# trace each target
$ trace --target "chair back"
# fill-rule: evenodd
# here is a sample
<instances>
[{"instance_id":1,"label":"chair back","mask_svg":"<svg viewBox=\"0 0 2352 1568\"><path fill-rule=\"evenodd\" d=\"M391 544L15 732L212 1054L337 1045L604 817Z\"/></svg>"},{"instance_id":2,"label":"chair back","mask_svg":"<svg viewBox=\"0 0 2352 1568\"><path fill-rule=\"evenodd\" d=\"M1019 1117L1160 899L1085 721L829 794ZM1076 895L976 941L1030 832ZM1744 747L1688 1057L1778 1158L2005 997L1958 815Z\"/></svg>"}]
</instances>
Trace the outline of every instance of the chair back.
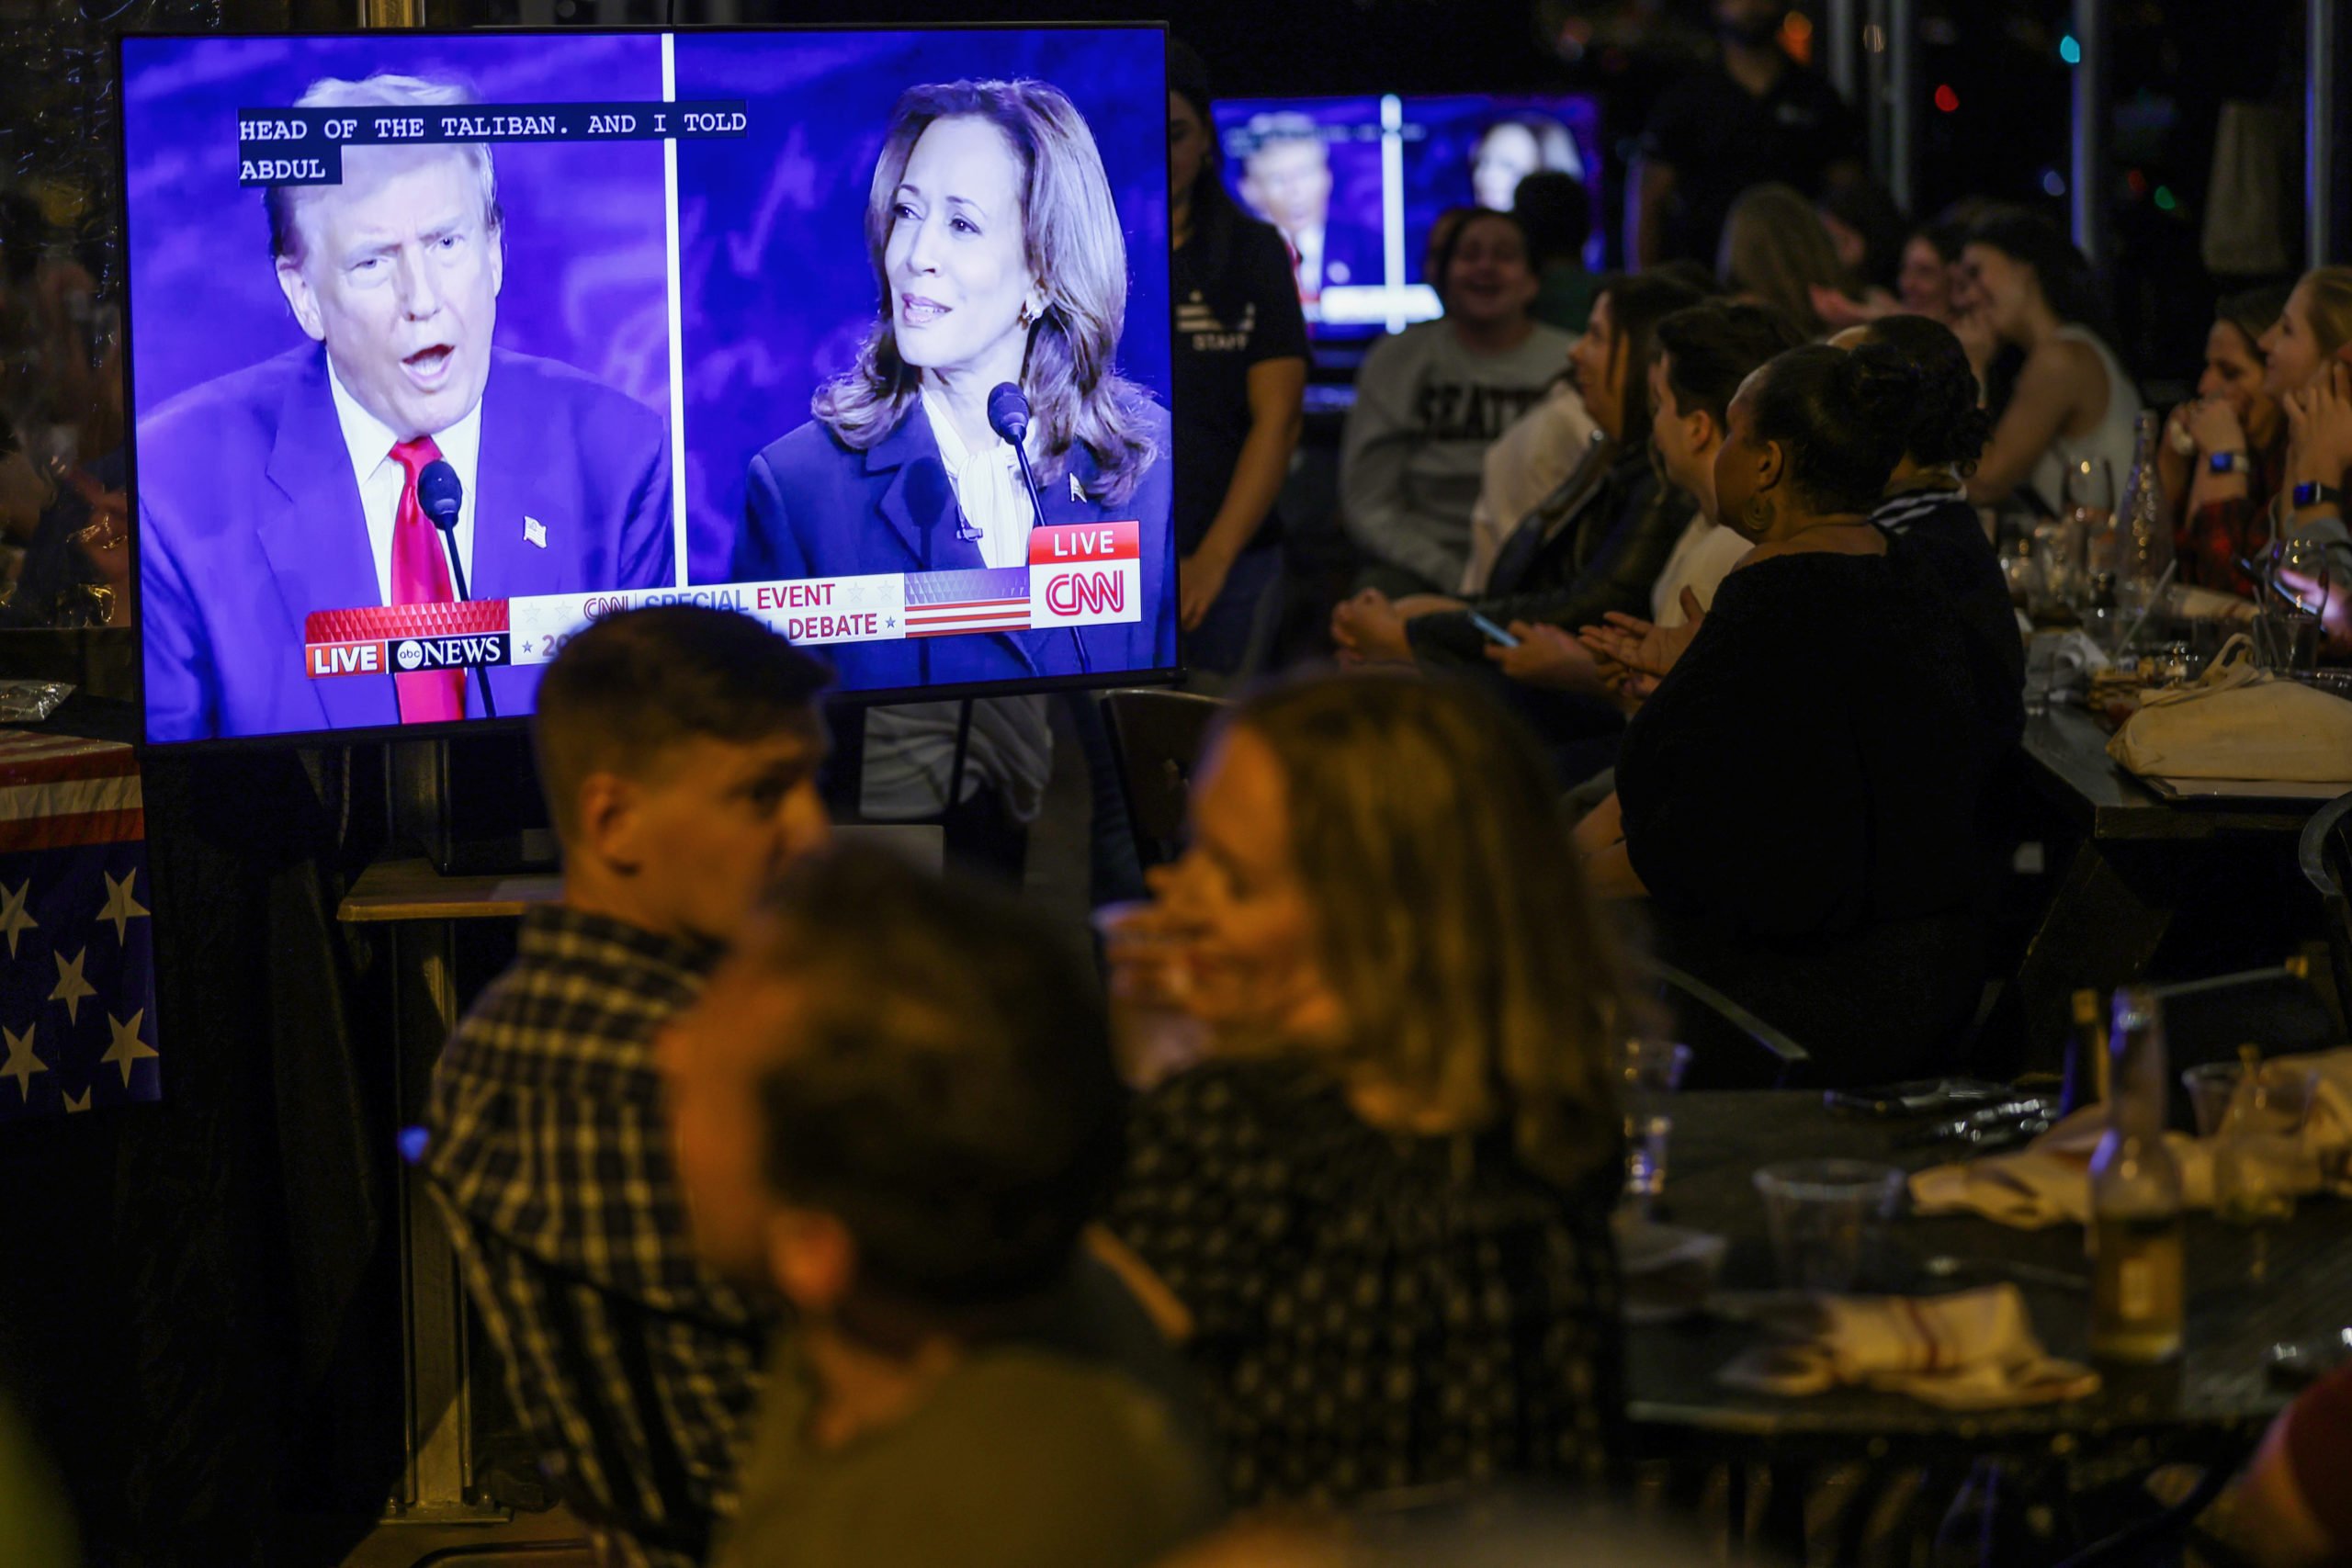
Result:
<instances>
[{"instance_id":1,"label":"chair back","mask_svg":"<svg viewBox=\"0 0 2352 1568\"><path fill-rule=\"evenodd\" d=\"M1691 1047L1692 1056L1681 1086L1685 1089L1781 1089L1806 1087L1814 1066L1809 1053L1792 1038L1690 974L1650 956L1636 960L1636 976L1673 1010L1679 1042Z\"/></svg>"},{"instance_id":2,"label":"chair back","mask_svg":"<svg viewBox=\"0 0 2352 1568\"><path fill-rule=\"evenodd\" d=\"M2346 793L2325 806L2308 821L2300 839L2299 862L2303 874L2322 897L2327 947L2339 1021L2352 1031L2352 793Z\"/></svg>"},{"instance_id":3,"label":"chair back","mask_svg":"<svg viewBox=\"0 0 2352 1568\"><path fill-rule=\"evenodd\" d=\"M2345 1032L2307 977L2283 966L2242 972L2150 988L2162 1006L2170 1083L2166 1084L2171 1124L2193 1127L2195 1115L2179 1074L2191 1067L2234 1060L2241 1044L2255 1043L2265 1056L2313 1054L2345 1044Z\"/></svg>"},{"instance_id":4,"label":"chair back","mask_svg":"<svg viewBox=\"0 0 2352 1568\"><path fill-rule=\"evenodd\" d=\"M1193 694L1153 689L1121 689L1105 693L1101 699L1117 761L1121 789L1136 837L1138 858L1145 866L1165 863L1176 856L1183 834L1191 777L1199 761L1209 729L1228 705L1221 700Z\"/></svg>"}]
</instances>

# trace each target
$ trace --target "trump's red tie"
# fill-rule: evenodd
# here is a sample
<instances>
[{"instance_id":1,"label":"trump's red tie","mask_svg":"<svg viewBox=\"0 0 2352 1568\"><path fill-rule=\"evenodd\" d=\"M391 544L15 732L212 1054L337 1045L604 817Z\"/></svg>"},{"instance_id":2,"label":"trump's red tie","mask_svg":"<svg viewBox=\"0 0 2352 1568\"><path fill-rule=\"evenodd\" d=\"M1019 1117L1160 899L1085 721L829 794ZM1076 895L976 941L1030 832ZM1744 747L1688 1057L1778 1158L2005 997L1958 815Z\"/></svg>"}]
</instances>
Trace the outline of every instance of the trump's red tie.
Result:
<instances>
[{"instance_id":1,"label":"trump's red tie","mask_svg":"<svg viewBox=\"0 0 2352 1568\"><path fill-rule=\"evenodd\" d=\"M418 475L442 455L430 436L396 444L390 454L403 468L404 479L395 516L391 558L391 602L396 604L452 603L451 579L439 532L423 512L417 494ZM464 672L460 670L394 674L401 724L459 720L465 713Z\"/></svg>"}]
</instances>

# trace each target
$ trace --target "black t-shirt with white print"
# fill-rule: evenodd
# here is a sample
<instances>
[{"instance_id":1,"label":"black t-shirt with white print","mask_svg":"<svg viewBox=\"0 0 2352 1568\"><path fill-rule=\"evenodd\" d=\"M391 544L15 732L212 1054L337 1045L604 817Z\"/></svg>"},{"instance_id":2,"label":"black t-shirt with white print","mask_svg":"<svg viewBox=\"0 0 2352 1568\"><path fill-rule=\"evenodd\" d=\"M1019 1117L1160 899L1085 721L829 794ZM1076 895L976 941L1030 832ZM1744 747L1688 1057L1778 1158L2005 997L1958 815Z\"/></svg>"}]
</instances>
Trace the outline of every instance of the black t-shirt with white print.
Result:
<instances>
[{"instance_id":1,"label":"black t-shirt with white print","mask_svg":"<svg viewBox=\"0 0 2352 1568\"><path fill-rule=\"evenodd\" d=\"M1251 423L1247 378L1251 367L1273 358L1308 356L1308 344L1288 251L1273 228L1235 213L1225 219L1221 236L1206 226L1171 257L1170 279L1176 315L1172 358L1175 540L1180 556L1196 549L1222 505ZM1270 518L1253 541L1263 546L1278 536L1277 521Z\"/></svg>"}]
</instances>

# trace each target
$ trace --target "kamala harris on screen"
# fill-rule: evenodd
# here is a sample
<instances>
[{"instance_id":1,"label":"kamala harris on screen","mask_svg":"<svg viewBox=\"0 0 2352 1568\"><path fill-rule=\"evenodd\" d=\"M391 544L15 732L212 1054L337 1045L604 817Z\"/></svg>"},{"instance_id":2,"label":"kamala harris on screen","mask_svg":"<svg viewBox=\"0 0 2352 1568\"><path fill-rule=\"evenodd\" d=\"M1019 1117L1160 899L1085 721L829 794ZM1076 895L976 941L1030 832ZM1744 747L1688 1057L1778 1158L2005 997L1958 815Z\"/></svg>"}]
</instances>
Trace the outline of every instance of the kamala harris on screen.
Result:
<instances>
[{"instance_id":1,"label":"kamala harris on screen","mask_svg":"<svg viewBox=\"0 0 2352 1568\"><path fill-rule=\"evenodd\" d=\"M1034 513L1012 446L989 427L989 396L1001 383L1019 384L1032 411L1027 446L1046 525L1139 522L1143 618L1135 623L851 644L831 648L845 689L879 689L1173 667L1175 656L1168 412L1114 368L1127 295L1126 248L1100 152L1085 122L1060 90L1037 81L965 81L912 87L898 102L871 184L865 231L881 301L854 367L817 390L809 421L763 448L750 463L746 515L729 575L739 581L1023 565Z\"/></svg>"}]
</instances>

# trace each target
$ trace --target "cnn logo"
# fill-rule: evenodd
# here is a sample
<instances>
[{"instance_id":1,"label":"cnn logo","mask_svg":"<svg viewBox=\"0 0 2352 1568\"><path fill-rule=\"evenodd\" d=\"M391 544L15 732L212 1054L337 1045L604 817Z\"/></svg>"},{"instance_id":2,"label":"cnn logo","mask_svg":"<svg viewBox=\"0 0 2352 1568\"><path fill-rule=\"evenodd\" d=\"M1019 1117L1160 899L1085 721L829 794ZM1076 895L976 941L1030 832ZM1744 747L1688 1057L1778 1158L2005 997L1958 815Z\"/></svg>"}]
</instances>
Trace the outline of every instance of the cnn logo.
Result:
<instances>
[{"instance_id":1,"label":"cnn logo","mask_svg":"<svg viewBox=\"0 0 2352 1568\"><path fill-rule=\"evenodd\" d=\"M1125 613L1125 579L1119 573L1102 571L1069 572L1052 579L1046 590L1046 601L1050 613L1061 616L1118 615Z\"/></svg>"}]
</instances>

